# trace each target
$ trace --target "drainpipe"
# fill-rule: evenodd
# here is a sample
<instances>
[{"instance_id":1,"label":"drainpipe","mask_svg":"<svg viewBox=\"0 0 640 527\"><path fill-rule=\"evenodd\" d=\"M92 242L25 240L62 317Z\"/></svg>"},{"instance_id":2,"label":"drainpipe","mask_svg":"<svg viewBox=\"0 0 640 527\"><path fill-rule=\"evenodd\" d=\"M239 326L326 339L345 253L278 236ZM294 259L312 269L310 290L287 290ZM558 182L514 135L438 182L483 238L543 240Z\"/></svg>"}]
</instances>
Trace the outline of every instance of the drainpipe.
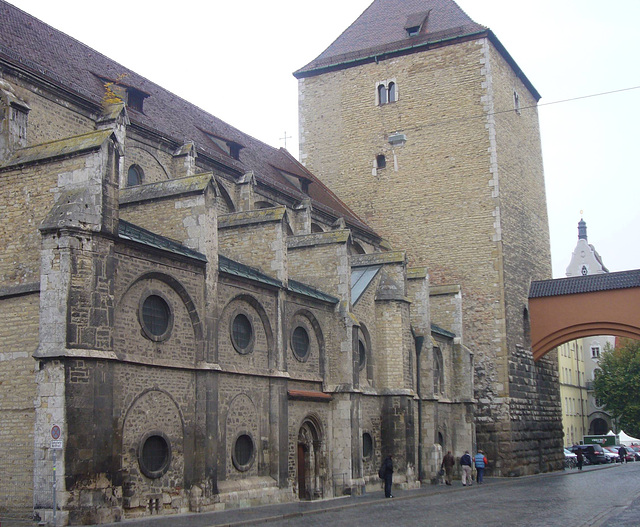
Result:
<instances>
[{"instance_id":1,"label":"drainpipe","mask_svg":"<svg viewBox=\"0 0 640 527\"><path fill-rule=\"evenodd\" d=\"M423 454L423 440L422 411L421 377L420 373L421 371L420 356L424 341L424 336L415 336L416 354L417 358L416 362L417 366L416 371L416 377L418 400L418 478L421 483L423 479L423 468L422 464Z\"/></svg>"}]
</instances>

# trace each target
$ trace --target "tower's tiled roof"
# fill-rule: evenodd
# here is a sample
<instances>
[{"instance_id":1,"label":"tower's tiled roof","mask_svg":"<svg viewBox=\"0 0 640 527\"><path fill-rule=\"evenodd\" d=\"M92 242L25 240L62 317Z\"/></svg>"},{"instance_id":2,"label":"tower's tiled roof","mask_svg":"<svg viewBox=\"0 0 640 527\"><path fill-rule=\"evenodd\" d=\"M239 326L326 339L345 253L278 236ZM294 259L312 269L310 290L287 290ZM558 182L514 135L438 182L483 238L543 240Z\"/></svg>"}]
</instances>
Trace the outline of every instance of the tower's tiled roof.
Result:
<instances>
[{"instance_id":1,"label":"tower's tiled roof","mask_svg":"<svg viewBox=\"0 0 640 527\"><path fill-rule=\"evenodd\" d=\"M132 123L175 141L178 146L188 141L194 141L199 151L240 175L252 170L258 181L296 199L312 198L314 207L337 217L344 217L348 223L374 235L374 232L325 186L284 149L276 149L248 135L76 40L4 1L0 0L0 59L62 87L74 94L97 105L101 103L105 90L105 82L121 78L124 86L134 89L144 95L144 113L129 108L129 117ZM239 161L223 153L211 137L219 137L242 146ZM289 182L282 171L310 181L308 195Z\"/></svg>"},{"instance_id":2,"label":"tower's tiled roof","mask_svg":"<svg viewBox=\"0 0 640 527\"><path fill-rule=\"evenodd\" d=\"M331 45L314 60L296 72L296 76L302 76L310 71L342 63L352 62L366 57L384 54L431 42L464 36L486 31L486 27L476 23L452 0L375 0ZM418 34L409 37L408 28L420 27Z\"/></svg>"},{"instance_id":3,"label":"tower's tiled roof","mask_svg":"<svg viewBox=\"0 0 640 527\"><path fill-rule=\"evenodd\" d=\"M534 298L563 295L595 292L616 289L620 289L640 287L640 269L634 270L610 273L606 273L539 281L535 281L531 283L529 294L529 298Z\"/></svg>"},{"instance_id":4,"label":"tower's tiled roof","mask_svg":"<svg viewBox=\"0 0 640 527\"><path fill-rule=\"evenodd\" d=\"M450 43L463 39L486 36L510 65L535 98L539 101L540 95L492 31L486 27L473 21L453 0L374 0L372 4L324 51L316 59L293 73L298 78L309 77L336 69L351 67L363 63L376 61L385 57L427 50L435 45ZM410 34L410 29L417 30L415 34Z\"/></svg>"}]
</instances>

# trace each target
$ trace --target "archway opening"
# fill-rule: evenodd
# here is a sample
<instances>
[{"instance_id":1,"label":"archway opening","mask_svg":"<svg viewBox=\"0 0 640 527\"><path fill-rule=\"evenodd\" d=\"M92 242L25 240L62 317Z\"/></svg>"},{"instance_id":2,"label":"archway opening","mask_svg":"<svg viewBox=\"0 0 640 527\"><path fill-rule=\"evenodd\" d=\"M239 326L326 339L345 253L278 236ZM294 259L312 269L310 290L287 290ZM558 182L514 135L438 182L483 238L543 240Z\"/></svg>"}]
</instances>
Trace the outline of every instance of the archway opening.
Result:
<instances>
[{"instance_id":1,"label":"archway opening","mask_svg":"<svg viewBox=\"0 0 640 527\"><path fill-rule=\"evenodd\" d=\"M323 479L321 476L322 458L321 449L322 445L319 427L311 419L307 419L303 423L299 431L297 449L297 472L298 496L300 500L312 500L322 498L324 494L323 490Z\"/></svg>"}]
</instances>

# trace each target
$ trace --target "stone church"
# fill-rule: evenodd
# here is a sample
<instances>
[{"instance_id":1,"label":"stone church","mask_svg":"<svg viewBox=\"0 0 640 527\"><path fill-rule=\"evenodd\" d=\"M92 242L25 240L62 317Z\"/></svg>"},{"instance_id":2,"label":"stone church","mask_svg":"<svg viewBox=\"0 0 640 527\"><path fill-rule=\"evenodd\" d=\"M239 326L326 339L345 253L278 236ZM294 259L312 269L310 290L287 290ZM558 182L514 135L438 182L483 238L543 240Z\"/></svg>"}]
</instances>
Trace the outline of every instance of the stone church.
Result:
<instances>
[{"instance_id":1,"label":"stone church","mask_svg":"<svg viewBox=\"0 0 640 527\"><path fill-rule=\"evenodd\" d=\"M299 80L300 161L350 206L355 213L392 244L406 247L409 264L428 267L432 291L457 283L462 304L462 326L454 330L474 353L477 443L487 454L490 474L509 476L535 473L561 467L562 432L556 351L534 363L530 349L528 295L530 281L551 278L550 244L537 106L540 94L491 30L475 22L451 0L376 0L325 51L294 74ZM452 328L439 314L432 313L432 322Z\"/></svg>"},{"instance_id":2,"label":"stone church","mask_svg":"<svg viewBox=\"0 0 640 527\"><path fill-rule=\"evenodd\" d=\"M524 431L538 407L538 394L523 375L541 375L528 361L525 341L506 343L508 318L496 314L511 307L504 280L490 284L496 291L475 290L458 259L474 265L479 276L493 279L508 272L528 276L547 264L545 251L517 271L495 256L504 244L485 236L487 202L453 204L437 185L427 189L423 173L409 171L403 153L412 149L412 129L392 126L394 135L368 151L367 177L386 178L387 190L413 179L424 206L440 208L440 218L400 200L376 205L387 220L378 222L366 207L331 180L317 178L310 150L310 116L303 111L306 167L285 150L266 145L4 1L0 0L0 438L0 510L28 510L41 520L67 524L105 523L127 518L204 511L299 499L318 499L379 489L377 470L384 455L394 454L395 483L408 489L432 481L443 449L460 453L475 446L476 426L484 433L496 426L495 443L508 441L519 418ZM451 244L452 256L396 235L418 217L432 225L449 225L465 239L441 238ZM399 70L385 74L387 95L373 85L375 111L398 110L411 93ZM477 59L493 45L486 34L463 40L460 62L469 50ZM503 213L501 221L521 220L521 232L543 225L546 216L531 224L527 202L519 215ZM516 413L513 376L533 395ZM470 170L456 175L454 189L480 178ZM465 209L469 232L448 223ZM475 418L474 377L478 380L483 412ZM546 416L541 415L539 443L547 450ZM479 298L491 312L491 328L484 328ZM394 207L400 221L394 231L385 210ZM511 239L526 256L532 239ZM449 164L473 161L452 150ZM443 176L434 159L424 159L436 178ZM513 235L506 222L494 228ZM433 250L437 263L420 256ZM531 200L540 199L539 189L531 188Z\"/></svg>"}]
</instances>

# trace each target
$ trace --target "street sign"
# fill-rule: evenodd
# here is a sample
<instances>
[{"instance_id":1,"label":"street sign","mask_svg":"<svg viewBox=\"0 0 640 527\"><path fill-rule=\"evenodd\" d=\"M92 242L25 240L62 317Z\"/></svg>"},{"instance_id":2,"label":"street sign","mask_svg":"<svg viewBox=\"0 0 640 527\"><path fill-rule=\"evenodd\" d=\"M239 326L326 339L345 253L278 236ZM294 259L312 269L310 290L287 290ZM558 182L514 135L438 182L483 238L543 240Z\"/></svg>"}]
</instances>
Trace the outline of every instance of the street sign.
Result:
<instances>
[{"instance_id":1,"label":"street sign","mask_svg":"<svg viewBox=\"0 0 640 527\"><path fill-rule=\"evenodd\" d=\"M57 440L60 439L61 434L61 430L59 426L57 425L53 425L51 429L51 436L53 440Z\"/></svg>"},{"instance_id":2,"label":"street sign","mask_svg":"<svg viewBox=\"0 0 640 527\"><path fill-rule=\"evenodd\" d=\"M51 449L58 450L59 450L63 448L63 441L61 440L51 440Z\"/></svg>"}]
</instances>

